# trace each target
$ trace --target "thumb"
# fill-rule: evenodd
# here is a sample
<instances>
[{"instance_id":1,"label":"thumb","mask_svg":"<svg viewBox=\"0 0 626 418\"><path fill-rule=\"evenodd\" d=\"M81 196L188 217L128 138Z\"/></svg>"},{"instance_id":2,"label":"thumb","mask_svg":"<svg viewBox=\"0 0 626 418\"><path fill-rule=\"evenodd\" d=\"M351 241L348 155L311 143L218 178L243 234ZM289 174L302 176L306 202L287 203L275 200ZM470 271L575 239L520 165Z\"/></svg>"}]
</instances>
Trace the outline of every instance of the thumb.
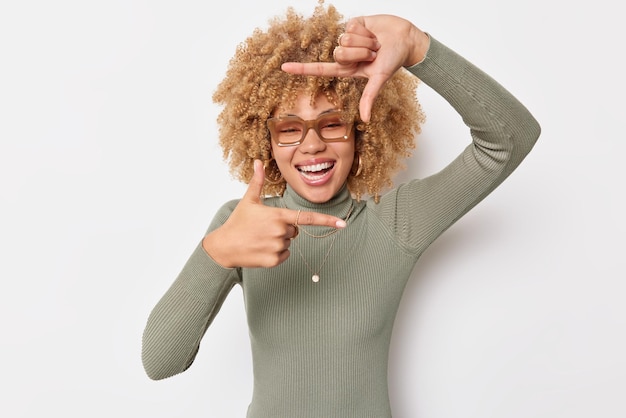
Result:
<instances>
[{"instance_id":1,"label":"thumb","mask_svg":"<svg viewBox=\"0 0 626 418\"><path fill-rule=\"evenodd\" d=\"M374 102L379 92L386 80L385 76L373 76L369 78L363 91L360 101L359 111L361 119L365 122L369 122L371 115L371 111Z\"/></svg>"},{"instance_id":2,"label":"thumb","mask_svg":"<svg viewBox=\"0 0 626 418\"><path fill-rule=\"evenodd\" d=\"M252 177L249 182L248 187L245 193L243 198L253 202L261 202L261 195L264 183L265 172L261 160L256 159L254 162L254 173Z\"/></svg>"}]
</instances>

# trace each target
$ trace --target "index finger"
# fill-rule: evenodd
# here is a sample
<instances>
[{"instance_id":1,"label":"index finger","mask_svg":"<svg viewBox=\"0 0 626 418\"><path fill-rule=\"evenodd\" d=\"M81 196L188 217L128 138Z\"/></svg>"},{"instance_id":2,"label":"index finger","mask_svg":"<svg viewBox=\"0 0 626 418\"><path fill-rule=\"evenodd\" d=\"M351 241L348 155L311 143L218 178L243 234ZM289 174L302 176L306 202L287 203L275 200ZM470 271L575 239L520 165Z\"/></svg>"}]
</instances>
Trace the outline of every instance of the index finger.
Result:
<instances>
[{"instance_id":1,"label":"index finger","mask_svg":"<svg viewBox=\"0 0 626 418\"><path fill-rule=\"evenodd\" d=\"M284 218L287 223L295 225L307 225L324 226L336 228L345 228L347 224L343 219L330 215L322 214L317 212L301 211L290 209L284 209Z\"/></svg>"},{"instance_id":2,"label":"index finger","mask_svg":"<svg viewBox=\"0 0 626 418\"><path fill-rule=\"evenodd\" d=\"M281 70L282 70L288 73L300 75L312 75L325 77L348 76L349 74L341 65L336 63L320 62L303 63L297 62L286 62L281 65Z\"/></svg>"}]
</instances>

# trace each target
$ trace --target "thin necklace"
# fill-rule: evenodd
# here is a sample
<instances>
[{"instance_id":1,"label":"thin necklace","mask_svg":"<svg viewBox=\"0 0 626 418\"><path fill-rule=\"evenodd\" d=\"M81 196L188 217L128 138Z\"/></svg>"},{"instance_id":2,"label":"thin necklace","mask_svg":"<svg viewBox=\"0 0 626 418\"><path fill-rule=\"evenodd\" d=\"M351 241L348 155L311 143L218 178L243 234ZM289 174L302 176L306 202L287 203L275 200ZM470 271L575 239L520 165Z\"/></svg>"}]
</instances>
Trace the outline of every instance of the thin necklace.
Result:
<instances>
[{"instance_id":1,"label":"thin necklace","mask_svg":"<svg viewBox=\"0 0 626 418\"><path fill-rule=\"evenodd\" d=\"M313 276L311 278L314 283L320 282L320 273L328 258L336 239L337 239L337 234L333 238L319 267L315 270L312 268L304 256L300 248L299 242L296 242L298 252L301 258ZM320 235L316 235L309 232L300 226L299 225L299 229L309 236L313 238L324 238L330 236L339 232L340 228L335 228L328 233ZM353 211L355 202L351 201L350 207L346 216L343 220L347 223ZM281 203L284 208L288 208L284 202L281 198Z\"/></svg>"},{"instance_id":2,"label":"thin necklace","mask_svg":"<svg viewBox=\"0 0 626 418\"><path fill-rule=\"evenodd\" d=\"M336 234L333 238L321 264L320 265L317 270L314 270L309 264L300 249L299 243L297 244L297 248L300 256L312 275L311 279L315 283L319 282L320 278L319 274L327 260L337 236Z\"/></svg>"}]
</instances>

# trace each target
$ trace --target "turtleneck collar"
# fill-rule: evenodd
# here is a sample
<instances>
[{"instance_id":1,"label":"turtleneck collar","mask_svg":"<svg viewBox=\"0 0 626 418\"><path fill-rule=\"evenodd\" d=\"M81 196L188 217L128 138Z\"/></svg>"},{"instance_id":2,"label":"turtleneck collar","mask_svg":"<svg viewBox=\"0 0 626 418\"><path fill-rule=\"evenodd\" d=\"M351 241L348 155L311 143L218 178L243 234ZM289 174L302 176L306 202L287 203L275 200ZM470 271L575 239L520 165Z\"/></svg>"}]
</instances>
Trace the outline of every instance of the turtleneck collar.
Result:
<instances>
[{"instance_id":1,"label":"turtleneck collar","mask_svg":"<svg viewBox=\"0 0 626 418\"><path fill-rule=\"evenodd\" d=\"M346 215L353 203L351 195L347 187L345 183L333 198L326 202L320 203L314 203L307 200L299 195L288 185L282 197L283 203L288 209L298 209L328 214L339 217L347 216Z\"/></svg>"}]
</instances>

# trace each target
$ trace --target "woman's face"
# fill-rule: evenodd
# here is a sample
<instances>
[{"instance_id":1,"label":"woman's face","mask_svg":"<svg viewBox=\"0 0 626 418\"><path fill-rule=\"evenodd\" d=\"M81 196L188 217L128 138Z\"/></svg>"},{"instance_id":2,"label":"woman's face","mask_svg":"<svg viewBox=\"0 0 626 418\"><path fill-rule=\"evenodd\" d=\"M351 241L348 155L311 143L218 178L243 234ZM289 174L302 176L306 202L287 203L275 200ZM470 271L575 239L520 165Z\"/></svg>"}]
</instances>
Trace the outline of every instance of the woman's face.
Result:
<instances>
[{"instance_id":1,"label":"woman's face","mask_svg":"<svg viewBox=\"0 0 626 418\"><path fill-rule=\"evenodd\" d=\"M355 147L354 130L350 128L348 140L336 142L324 142L318 135L315 129L309 129L304 138L299 145L291 146L279 146L272 140L272 153L280 171L285 180L300 196L314 203L322 203L331 199L344 184L350 172L354 159ZM309 95L301 94L297 97L294 107L290 109L284 109L272 117L294 115L306 121L315 119L331 111L338 110L324 95L316 96L315 105L311 106Z\"/></svg>"}]
</instances>

